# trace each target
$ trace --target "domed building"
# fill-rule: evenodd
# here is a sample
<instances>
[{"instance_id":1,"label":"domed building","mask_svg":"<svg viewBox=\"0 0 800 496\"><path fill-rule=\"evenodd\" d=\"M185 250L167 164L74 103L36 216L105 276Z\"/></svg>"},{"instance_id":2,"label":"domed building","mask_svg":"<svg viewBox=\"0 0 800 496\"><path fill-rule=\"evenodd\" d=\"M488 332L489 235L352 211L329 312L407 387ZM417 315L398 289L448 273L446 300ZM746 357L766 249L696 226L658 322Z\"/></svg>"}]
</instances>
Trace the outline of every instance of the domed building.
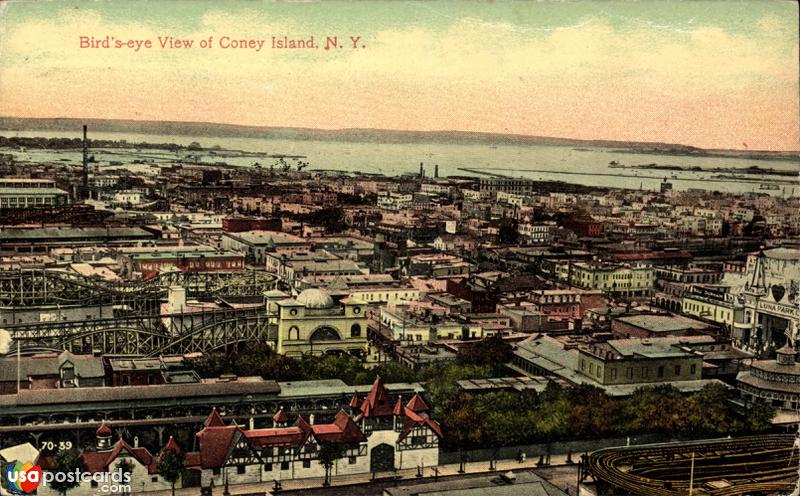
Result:
<instances>
[{"instance_id":1,"label":"domed building","mask_svg":"<svg viewBox=\"0 0 800 496\"><path fill-rule=\"evenodd\" d=\"M776 351L776 359L760 360L753 361L749 370L741 372L737 375L738 388L746 403L764 403L769 404L779 410L789 410L795 413L800 407L800 365L796 361L796 350L788 343Z\"/></svg>"},{"instance_id":2,"label":"domed building","mask_svg":"<svg viewBox=\"0 0 800 496\"><path fill-rule=\"evenodd\" d=\"M355 356L364 356L367 351L367 320L365 312L367 306L365 302L351 298L337 300L328 292L322 289L312 288L303 291L295 297L275 302L274 306L277 328L277 352L290 356L299 356L303 354L351 354Z\"/></svg>"}]
</instances>

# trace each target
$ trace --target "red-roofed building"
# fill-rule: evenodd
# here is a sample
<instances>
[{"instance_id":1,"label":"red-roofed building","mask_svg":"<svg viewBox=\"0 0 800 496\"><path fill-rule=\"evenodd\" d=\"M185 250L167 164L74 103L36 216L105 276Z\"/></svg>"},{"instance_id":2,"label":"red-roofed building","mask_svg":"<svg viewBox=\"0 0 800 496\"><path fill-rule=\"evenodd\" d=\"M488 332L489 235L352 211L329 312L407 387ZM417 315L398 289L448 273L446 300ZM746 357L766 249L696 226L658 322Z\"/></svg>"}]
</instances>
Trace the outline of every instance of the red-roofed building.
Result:
<instances>
[{"instance_id":1,"label":"red-roofed building","mask_svg":"<svg viewBox=\"0 0 800 496\"><path fill-rule=\"evenodd\" d=\"M200 472L199 480L204 488L212 483L219 488L227 480L229 484L248 483L324 476L324 468L318 461L319 446L329 443L339 447L342 456L333 464L332 475L378 472L437 465L438 461L438 444L442 435L440 426L427 415L428 407L420 395L415 395L405 406L401 397L393 397L379 377L363 401L355 393L350 403L350 414L341 409L329 423L315 423L313 417L294 416L293 425L288 425L291 414L281 409L273 417L273 426L269 428L246 428L233 424L227 425L217 411L213 410L198 433L199 452L185 454L187 469ZM170 440L165 449L172 445Z\"/></svg>"}]
</instances>

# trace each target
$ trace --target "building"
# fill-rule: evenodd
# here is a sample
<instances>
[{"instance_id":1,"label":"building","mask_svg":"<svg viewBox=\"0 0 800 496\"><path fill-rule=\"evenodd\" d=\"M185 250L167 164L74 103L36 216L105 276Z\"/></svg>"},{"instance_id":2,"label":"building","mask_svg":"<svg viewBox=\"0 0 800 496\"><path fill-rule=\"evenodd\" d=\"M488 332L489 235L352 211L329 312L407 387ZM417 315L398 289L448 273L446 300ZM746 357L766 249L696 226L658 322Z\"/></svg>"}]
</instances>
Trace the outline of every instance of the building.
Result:
<instances>
[{"instance_id":1,"label":"building","mask_svg":"<svg viewBox=\"0 0 800 496\"><path fill-rule=\"evenodd\" d=\"M282 247L301 246L306 244L306 240L300 237L280 232L270 231L248 231L235 233L229 232L223 234L221 240L221 245L224 250L239 252L244 253L247 261L262 265L266 263L266 252Z\"/></svg>"},{"instance_id":2,"label":"building","mask_svg":"<svg viewBox=\"0 0 800 496\"><path fill-rule=\"evenodd\" d=\"M579 372L602 385L657 383L702 380L703 358L702 353L684 348L680 340L672 338L654 338L652 339L629 339L592 343L579 349Z\"/></svg>"},{"instance_id":3,"label":"building","mask_svg":"<svg viewBox=\"0 0 800 496\"><path fill-rule=\"evenodd\" d=\"M649 295L653 288L655 280L655 270L651 267L640 265L616 264L611 263L559 261L555 263L556 278L570 285L592 290L600 290L613 296L622 296L626 297L645 296Z\"/></svg>"},{"instance_id":4,"label":"building","mask_svg":"<svg viewBox=\"0 0 800 496\"><path fill-rule=\"evenodd\" d=\"M169 490L173 485L158 474L158 466L163 456L170 451L177 454L181 451L174 439L171 437L160 453L155 456L145 448L129 444L121 438L112 444L113 430L104 422L96 431L96 445L94 450L84 450L80 455L83 473L90 475L86 480L81 480L78 486L70 489L70 495L93 496L99 493L131 493L135 490L148 491ZM63 493L43 484L37 488L37 493L46 496L59 496ZM44 470L49 469L54 457L41 456L40 464ZM120 480L126 473L130 481ZM180 479L176 485L180 486Z\"/></svg>"},{"instance_id":5,"label":"building","mask_svg":"<svg viewBox=\"0 0 800 496\"><path fill-rule=\"evenodd\" d=\"M277 325L277 352L290 356L299 356L303 354L347 353L359 356L365 355L368 347L367 338L367 318L365 312L367 306L365 302L352 298L344 298L336 302L329 293L321 289L311 288L303 291L295 298L281 300L274 303Z\"/></svg>"},{"instance_id":6,"label":"building","mask_svg":"<svg viewBox=\"0 0 800 496\"><path fill-rule=\"evenodd\" d=\"M120 262L126 266L128 273L137 272L157 272L165 270L177 269L183 272L222 272L241 271L244 267L244 254L228 251L220 251L207 248L198 248L190 251L185 250L179 251L155 250L151 251L126 253L120 257Z\"/></svg>"},{"instance_id":7,"label":"building","mask_svg":"<svg viewBox=\"0 0 800 496\"><path fill-rule=\"evenodd\" d=\"M737 386L745 403L759 403L771 405L779 410L789 410L795 414L800 407L800 365L796 361L796 350L788 343L776 351L776 359L760 360L752 361L749 369L739 373L737 377Z\"/></svg>"},{"instance_id":8,"label":"building","mask_svg":"<svg viewBox=\"0 0 800 496\"><path fill-rule=\"evenodd\" d=\"M783 247L763 251L748 258L746 269L741 285L731 290L736 294L736 308L732 333L735 342L744 349L755 352L762 356L770 355L790 339L795 339L800 331L800 249Z\"/></svg>"},{"instance_id":9,"label":"building","mask_svg":"<svg viewBox=\"0 0 800 496\"><path fill-rule=\"evenodd\" d=\"M0 231L0 254L47 254L51 249L99 246L115 247L126 246L131 246L156 239L155 235L143 229L135 227L41 227L34 228L25 227L5 228Z\"/></svg>"},{"instance_id":10,"label":"building","mask_svg":"<svg viewBox=\"0 0 800 496\"><path fill-rule=\"evenodd\" d=\"M529 377L551 377L577 385L585 384L600 388L610 396L628 396L640 387L648 385L668 384L685 393L695 392L710 384L724 384L716 378L703 378L703 352L694 348L699 344L704 345L714 341L709 337L693 337L640 340L578 341L572 338L558 338L546 335L534 335L515 344L512 361L507 367Z\"/></svg>"},{"instance_id":11,"label":"building","mask_svg":"<svg viewBox=\"0 0 800 496\"><path fill-rule=\"evenodd\" d=\"M74 355L68 351L63 351L59 353L46 353L23 357L18 360L12 357L0 359L0 394L16 394L18 373L20 381L19 390L33 390L75 388L101 387L106 385L106 376L102 357L90 355Z\"/></svg>"},{"instance_id":12,"label":"building","mask_svg":"<svg viewBox=\"0 0 800 496\"><path fill-rule=\"evenodd\" d=\"M518 195L528 195L536 192L538 183L534 180L497 176L499 177L481 177L479 189L481 193L490 193L495 194L499 192L510 193Z\"/></svg>"},{"instance_id":13,"label":"building","mask_svg":"<svg viewBox=\"0 0 800 496\"><path fill-rule=\"evenodd\" d=\"M438 424L428 416L428 406L418 394L405 401L390 394L379 377L363 400L358 393L354 393L348 407L339 411L330 423L316 423L313 417L296 416L291 427L289 415L281 409L274 415L272 428L247 428L234 424L226 424L216 410L211 413L198 435L199 449L198 453L187 453L187 469L198 472L201 486L247 483L325 476L325 469L320 462L321 448L333 446L332 475L390 472L421 466L434 466L438 464L441 430Z\"/></svg>"},{"instance_id":14,"label":"building","mask_svg":"<svg viewBox=\"0 0 800 496\"><path fill-rule=\"evenodd\" d=\"M708 334L716 330L718 326L682 316L674 315L643 314L618 317L612 321L611 330L614 335L625 338L647 338L667 336L686 336Z\"/></svg>"},{"instance_id":15,"label":"building","mask_svg":"<svg viewBox=\"0 0 800 496\"><path fill-rule=\"evenodd\" d=\"M19 209L53 207L60 206L68 204L69 196L67 192L57 188L54 181L46 179L12 178L0 178L0 209Z\"/></svg>"},{"instance_id":16,"label":"building","mask_svg":"<svg viewBox=\"0 0 800 496\"><path fill-rule=\"evenodd\" d=\"M727 287L695 285L691 287L688 292L684 293L681 304L681 310L683 314L690 316L717 323L729 329L733 326L736 304L734 295L729 291Z\"/></svg>"}]
</instances>

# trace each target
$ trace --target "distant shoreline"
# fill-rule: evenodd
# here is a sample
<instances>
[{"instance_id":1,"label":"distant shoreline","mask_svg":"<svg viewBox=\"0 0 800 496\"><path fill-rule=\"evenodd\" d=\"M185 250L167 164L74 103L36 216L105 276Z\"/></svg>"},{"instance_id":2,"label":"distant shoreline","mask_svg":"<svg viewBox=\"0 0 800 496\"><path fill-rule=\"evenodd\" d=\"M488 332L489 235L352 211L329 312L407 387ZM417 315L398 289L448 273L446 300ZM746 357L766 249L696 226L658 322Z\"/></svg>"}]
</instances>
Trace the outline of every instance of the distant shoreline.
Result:
<instances>
[{"instance_id":1,"label":"distant shoreline","mask_svg":"<svg viewBox=\"0 0 800 496\"><path fill-rule=\"evenodd\" d=\"M334 130L286 127L251 126L195 122L140 121L132 120L56 118L30 118L0 117L0 129L29 132L40 131L61 131L78 132L83 124L88 125L90 132L99 132L232 138L281 139L321 141L359 142L396 144L429 142L453 144L520 145L538 145L609 148L622 153L640 153L706 157L737 158L757 160L797 160L800 164L800 151L728 150L704 149L686 145L652 142L635 142L608 140L593 140L462 131L413 131L370 129L338 129Z\"/></svg>"}]
</instances>

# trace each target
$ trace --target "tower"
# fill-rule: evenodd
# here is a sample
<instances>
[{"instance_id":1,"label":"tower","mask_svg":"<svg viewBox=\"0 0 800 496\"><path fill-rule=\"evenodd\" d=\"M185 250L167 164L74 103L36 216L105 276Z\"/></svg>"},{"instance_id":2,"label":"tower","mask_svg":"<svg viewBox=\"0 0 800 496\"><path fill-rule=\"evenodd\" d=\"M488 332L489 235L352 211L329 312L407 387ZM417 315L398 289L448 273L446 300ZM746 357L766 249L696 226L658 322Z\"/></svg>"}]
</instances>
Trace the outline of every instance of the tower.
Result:
<instances>
[{"instance_id":1,"label":"tower","mask_svg":"<svg viewBox=\"0 0 800 496\"><path fill-rule=\"evenodd\" d=\"M438 178L439 176L439 165L437 164L435 164L434 173L434 178Z\"/></svg>"}]
</instances>

